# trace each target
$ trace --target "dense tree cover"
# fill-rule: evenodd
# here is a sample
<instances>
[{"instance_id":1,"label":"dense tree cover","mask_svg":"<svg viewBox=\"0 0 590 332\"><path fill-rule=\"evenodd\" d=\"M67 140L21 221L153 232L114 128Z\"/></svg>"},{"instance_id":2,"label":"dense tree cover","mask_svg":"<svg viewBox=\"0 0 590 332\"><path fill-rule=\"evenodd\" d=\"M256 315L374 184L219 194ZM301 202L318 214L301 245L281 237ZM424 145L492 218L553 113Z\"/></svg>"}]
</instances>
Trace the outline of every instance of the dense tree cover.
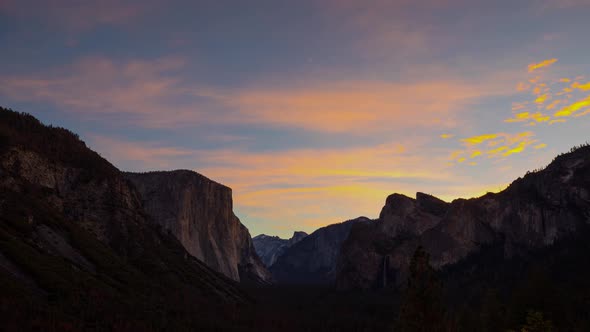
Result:
<instances>
[{"instance_id":1,"label":"dense tree cover","mask_svg":"<svg viewBox=\"0 0 590 332\"><path fill-rule=\"evenodd\" d=\"M590 245L587 240L590 235L590 230L581 230L578 234L542 250L530 253L523 257L504 258L502 246L484 248L481 252L456 265L439 273L444 280L448 308L456 325L456 331L519 331L523 330L536 331L536 326L529 321L542 317L548 329L555 331L590 331L590 321L587 309L590 305L590 259L587 254L590 249Z\"/></svg>"},{"instance_id":2,"label":"dense tree cover","mask_svg":"<svg viewBox=\"0 0 590 332\"><path fill-rule=\"evenodd\" d=\"M78 135L66 129L60 127L46 126L30 114L16 112L12 110L0 107L0 155L7 152L8 147L20 147L38 153L51 161L58 161L70 166L85 170L87 178L101 178L111 176L117 173L117 169L97 153L88 148Z\"/></svg>"},{"instance_id":3,"label":"dense tree cover","mask_svg":"<svg viewBox=\"0 0 590 332\"><path fill-rule=\"evenodd\" d=\"M410 265L410 276L402 296L402 303L400 308L398 330L401 332L433 332L446 330L445 314L443 304L442 284L429 262L429 255L421 246L417 248Z\"/></svg>"},{"instance_id":4,"label":"dense tree cover","mask_svg":"<svg viewBox=\"0 0 590 332\"><path fill-rule=\"evenodd\" d=\"M7 191L0 192L0 259L11 262L29 278L16 277L6 265L0 263L0 320L3 331L62 331L66 330L121 331L158 331L163 329L190 330L188 326L197 328L206 327L217 321L224 326L223 313L231 311L239 304L251 301L245 293L237 288L231 281L216 280L214 272L202 273L205 268L189 264L182 257L181 248L174 239L163 240L157 248L145 248L158 253L145 252L142 260L133 260L122 258L92 235L54 212L53 208L36 198L45 194L32 186L25 194ZM46 225L66 236L77 250L90 260L97 271L88 271L59 256L53 255L37 243L35 228L41 224ZM222 302L216 293L215 285L236 293L228 297L243 300ZM156 263L156 258L166 260L166 267ZM204 314L211 319L201 319Z\"/></svg>"}]
</instances>

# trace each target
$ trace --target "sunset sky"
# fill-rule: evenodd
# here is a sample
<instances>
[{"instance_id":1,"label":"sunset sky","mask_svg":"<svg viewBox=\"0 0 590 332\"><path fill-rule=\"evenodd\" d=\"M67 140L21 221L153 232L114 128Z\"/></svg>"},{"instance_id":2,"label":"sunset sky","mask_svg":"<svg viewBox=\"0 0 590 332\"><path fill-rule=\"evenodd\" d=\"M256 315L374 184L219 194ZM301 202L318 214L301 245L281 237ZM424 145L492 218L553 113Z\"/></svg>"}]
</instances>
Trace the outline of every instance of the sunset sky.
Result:
<instances>
[{"instance_id":1,"label":"sunset sky","mask_svg":"<svg viewBox=\"0 0 590 332\"><path fill-rule=\"evenodd\" d=\"M413 197L418 190L449 200L500 190L527 171L545 166L554 156L590 139L590 0L481 1L465 0L382 0L120 1L0 0L0 106L31 113L46 123L65 127L79 134L94 149L124 171L191 169L233 188L235 212L253 235L263 233L288 237L296 230L312 231L322 226L362 215L376 219L388 194L399 192Z\"/></svg>"}]
</instances>

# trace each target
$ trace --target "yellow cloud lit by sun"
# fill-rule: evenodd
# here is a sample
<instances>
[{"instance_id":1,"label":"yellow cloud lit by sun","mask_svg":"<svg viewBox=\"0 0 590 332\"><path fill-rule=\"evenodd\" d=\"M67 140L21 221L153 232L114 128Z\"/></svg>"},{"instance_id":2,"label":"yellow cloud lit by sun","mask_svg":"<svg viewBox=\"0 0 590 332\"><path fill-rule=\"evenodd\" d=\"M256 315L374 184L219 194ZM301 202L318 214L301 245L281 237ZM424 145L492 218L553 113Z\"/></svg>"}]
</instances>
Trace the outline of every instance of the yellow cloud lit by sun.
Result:
<instances>
[{"instance_id":1,"label":"yellow cloud lit by sun","mask_svg":"<svg viewBox=\"0 0 590 332\"><path fill-rule=\"evenodd\" d=\"M512 154L521 153L526 147L527 143L525 142L520 142L517 146L511 149L510 149L503 153L503 156L508 156Z\"/></svg>"},{"instance_id":2,"label":"yellow cloud lit by sun","mask_svg":"<svg viewBox=\"0 0 590 332\"><path fill-rule=\"evenodd\" d=\"M482 135L476 136L466 138L461 140L463 142L472 145L476 145L495 138L498 137L498 134L486 134Z\"/></svg>"},{"instance_id":3,"label":"yellow cloud lit by sun","mask_svg":"<svg viewBox=\"0 0 590 332\"><path fill-rule=\"evenodd\" d=\"M482 154L482 152L478 150L476 150L472 152L470 156L470 158L474 158Z\"/></svg>"},{"instance_id":4,"label":"yellow cloud lit by sun","mask_svg":"<svg viewBox=\"0 0 590 332\"><path fill-rule=\"evenodd\" d=\"M508 133L497 133L475 136L462 139L461 141L465 147L465 150L460 150L453 152L450 159L458 163L462 163L467 160L466 155L471 159L484 155L490 158L507 157L514 154L522 153L529 146L539 141L534 138L534 133L529 131L512 134ZM520 116L524 118L526 116Z\"/></svg>"},{"instance_id":5,"label":"yellow cloud lit by sun","mask_svg":"<svg viewBox=\"0 0 590 332\"><path fill-rule=\"evenodd\" d=\"M444 139L448 139L454 137L454 135L452 134L441 134L440 137Z\"/></svg>"},{"instance_id":6,"label":"yellow cloud lit by sun","mask_svg":"<svg viewBox=\"0 0 590 332\"><path fill-rule=\"evenodd\" d=\"M529 73L533 72L538 69L550 66L559 60L555 58L550 59L544 60L538 63L533 63L528 65L528 69Z\"/></svg>"},{"instance_id":7,"label":"yellow cloud lit by sun","mask_svg":"<svg viewBox=\"0 0 590 332\"><path fill-rule=\"evenodd\" d=\"M590 82L584 83L586 84L581 84L577 82L576 82L572 84L571 87L577 89L584 91L586 91L590 90Z\"/></svg>"},{"instance_id":8,"label":"yellow cloud lit by sun","mask_svg":"<svg viewBox=\"0 0 590 332\"><path fill-rule=\"evenodd\" d=\"M494 156L508 149L508 147L506 146L502 146L488 151L487 154L490 156Z\"/></svg>"},{"instance_id":9,"label":"yellow cloud lit by sun","mask_svg":"<svg viewBox=\"0 0 590 332\"><path fill-rule=\"evenodd\" d=\"M558 111L554 113L555 118L556 117L568 117L572 115L576 112L585 107L590 106L590 95L585 98L562 108Z\"/></svg>"},{"instance_id":10,"label":"yellow cloud lit by sun","mask_svg":"<svg viewBox=\"0 0 590 332\"><path fill-rule=\"evenodd\" d=\"M535 103L538 104L542 104L548 99L548 95L547 94L543 94L541 95L535 99Z\"/></svg>"},{"instance_id":11,"label":"yellow cloud lit by sun","mask_svg":"<svg viewBox=\"0 0 590 332\"><path fill-rule=\"evenodd\" d=\"M536 122L546 122L550 120L550 116L548 116L539 112L534 113L526 112L520 112L522 113L518 113L513 117L515 118L510 118L503 121L510 123L513 122L528 122L532 120Z\"/></svg>"},{"instance_id":12,"label":"yellow cloud lit by sun","mask_svg":"<svg viewBox=\"0 0 590 332\"><path fill-rule=\"evenodd\" d=\"M523 126L530 127L545 124L549 125L567 122L566 117L579 117L590 113L585 109L590 107L590 95L586 96L584 93L590 90L590 82L582 75L571 78L540 74L535 74L534 78L529 78L528 82L533 85L531 89L522 92L528 94L530 99L512 102L511 107L513 114L510 118L503 120L507 123L523 123ZM529 71L534 71L538 69L552 65L558 59L550 59L529 65ZM549 114L543 113L544 110L552 112Z\"/></svg>"}]
</instances>

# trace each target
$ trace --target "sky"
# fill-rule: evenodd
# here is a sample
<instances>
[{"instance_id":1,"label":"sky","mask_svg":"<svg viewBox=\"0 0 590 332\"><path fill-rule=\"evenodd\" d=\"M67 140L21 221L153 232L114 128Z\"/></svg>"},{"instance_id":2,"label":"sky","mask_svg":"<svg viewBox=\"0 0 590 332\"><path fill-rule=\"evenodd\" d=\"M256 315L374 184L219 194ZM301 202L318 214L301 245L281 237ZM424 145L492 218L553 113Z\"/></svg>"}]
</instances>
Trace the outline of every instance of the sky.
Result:
<instances>
[{"instance_id":1,"label":"sky","mask_svg":"<svg viewBox=\"0 0 590 332\"><path fill-rule=\"evenodd\" d=\"M0 105L32 114L47 124L65 127L79 134L89 146L124 171L192 169L232 188L235 212L253 236L261 233L289 237L295 230L312 231L322 226L362 216L377 218L387 196L396 192L411 196L424 191L447 201L497 192L528 171L545 167L556 155L590 140L590 0L520 0L500 1L458 0L334 0L168 1L0 0Z\"/></svg>"}]
</instances>

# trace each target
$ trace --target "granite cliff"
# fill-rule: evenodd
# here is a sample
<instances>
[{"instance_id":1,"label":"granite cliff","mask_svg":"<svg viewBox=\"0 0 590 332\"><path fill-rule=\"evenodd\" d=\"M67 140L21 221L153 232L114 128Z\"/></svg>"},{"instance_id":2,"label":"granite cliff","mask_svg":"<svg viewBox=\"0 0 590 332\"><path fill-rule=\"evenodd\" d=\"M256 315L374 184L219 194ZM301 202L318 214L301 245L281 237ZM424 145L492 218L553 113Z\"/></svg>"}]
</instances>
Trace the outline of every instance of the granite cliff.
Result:
<instances>
[{"instance_id":1,"label":"granite cliff","mask_svg":"<svg viewBox=\"0 0 590 332\"><path fill-rule=\"evenodd\" d=\"M438 269L455 264L479 252L483 247L501 246L505 258L520 256L556 244L590 223L590 146L584 146L559 156L544 169L529 173L513 182L508 188L498 193L489 193L479 198L455 200L447 203L425 194L418 193L415 199L398 194L394 194L388 197L377 222L355 225L344 243L337 263L336 282L340 288L363 288L382 287L390 283L399 284L406 279L409 261L418 245L422 245L430 254L433 266Z\"/></svg>"},{"instance_id":2,"label":"granite cliff","mask_svg":"<svg viewBox=\"0 0 590 332\"><path fill-rule=\"evenodd\" d=\"M125 177L133 183L140 194L143 207L149 216L165 230L170 232L181 242L188 252L205 263L210 267L236 281L253 282L269 282L272 278L258 257L248 230L233 213L232 190L193 171L179 170L168 172L125 173Z\"/></svg>"},{"instance_id":3,"label":"granite cliff","mask_svg":"<svg viewBox=\"0 0 590 332\"><path fill-rule=\"evenodd\" d=\"M337 259L340 253L341 245L348 236L351 229L355 224L363 224L372 222L367 218L361 217L338 224L330 225L319 229L309 235L299 242L287 249L270 268L274 278L280 283L297 284L328 284L333 280L336 266Z\"/></svg>"},{"instance_id":4,"label":"granite cliff","mask_svg":"<svg viewBox=\"0 0 590 332\"><path fill-rule=\"evenodd\" d=\"M286 250L306 237L308 234L297 230L290 239L282 239L277 236L270 236L263 234L254 237L253 240L254 246L257 253L260 258L267 267L271 267L276 261Z\"/></svg>"},{"instance_id":5,"label":"granite cliff","mask_svg":"<svg viewBox=\"0 0 590 332\"><path fill-rule=\"evenodd\" d=\"M140 194L118 169L89 148L73 133L65 129L46 126L30 115L0 108L0 278L26 293L51 298L54 302L75 308L83 304L75 302L90 296L99 296L110 299L104 303L129 303L137 300L147 306L154 304L145 298L146 294L152 294L150 298L156 302L178 291L194 301L195 305L201 301L244 301L248 298L233 281L214 271L188 253L177 239L160 230L143 208ZM85 303L94 310L99 303ZM121 310L129 309L121 304Z\"/></svg>"}]
</instances>

